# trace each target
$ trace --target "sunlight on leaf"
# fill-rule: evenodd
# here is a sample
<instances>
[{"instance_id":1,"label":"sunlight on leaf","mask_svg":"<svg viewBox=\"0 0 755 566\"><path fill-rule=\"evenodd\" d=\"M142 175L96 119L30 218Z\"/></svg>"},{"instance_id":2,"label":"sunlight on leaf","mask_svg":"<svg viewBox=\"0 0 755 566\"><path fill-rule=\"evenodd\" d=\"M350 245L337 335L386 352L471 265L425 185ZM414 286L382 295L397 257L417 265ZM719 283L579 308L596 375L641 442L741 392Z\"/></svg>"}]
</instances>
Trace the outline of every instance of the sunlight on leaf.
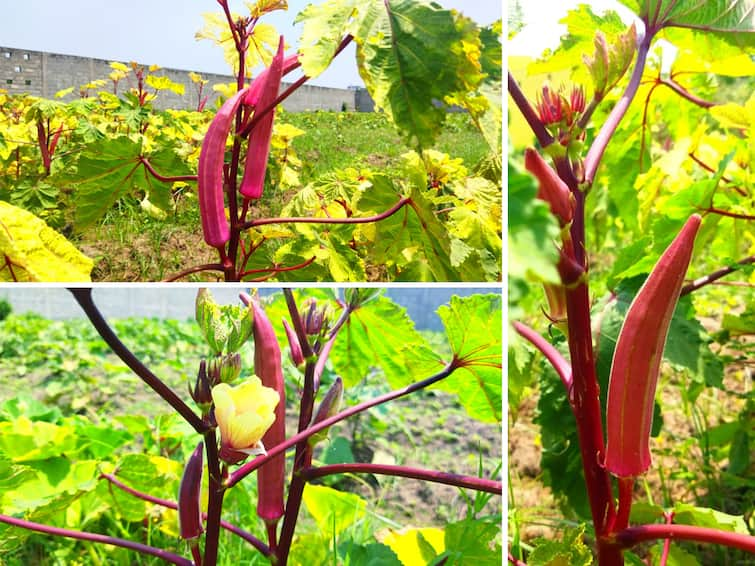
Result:
<instances>
[{"instance_id":1,"label":"sunlight on leaf","mask_svg":"<svg viewBox=\"0 0 755 566\"><path fill-rule=\"evenodd\" d=\"M0 269L0 281L30 281L47 282L90 281L90 273L93 267L93 261L79 251L65 237L48 226L43 220L24 210L7 203L0 201L0 251L10 264Z\"/></svg>"},{"instance_id":2,"label":"sunlight on leaf","mask_svg":"<svg viewBox=\"0 0 755 566\"><path fill-rule=\"evenodd\" d=\"M303 501L307 509L314 519L322 533L330 538L338 535L366 515L366 501L357 495L340 491L324 486L307 484L304 491Z\"/></svg>"}]
</instances>

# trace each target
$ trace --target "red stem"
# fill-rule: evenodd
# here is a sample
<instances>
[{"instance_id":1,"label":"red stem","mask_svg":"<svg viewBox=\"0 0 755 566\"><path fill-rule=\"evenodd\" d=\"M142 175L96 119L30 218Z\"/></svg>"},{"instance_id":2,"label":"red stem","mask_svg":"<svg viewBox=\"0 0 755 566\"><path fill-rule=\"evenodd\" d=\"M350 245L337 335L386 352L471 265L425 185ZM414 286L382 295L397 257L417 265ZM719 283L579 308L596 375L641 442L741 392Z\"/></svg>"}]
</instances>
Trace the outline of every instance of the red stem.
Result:
<instances>
[{"instance_id":1,"label":"red stem","mask_svg":"<svg viewBox=\"0 0 755 566\"><path fill-rule=\"evenodd\" d=\"M223 478L219 462L216 433L214 429L205 432L204 436L209 474L208 485L208 508L206 518L206 524L204 558L204 563L209 566L213 566L217 564L222 507L225 490L223 486Z\"/></svg>"},{"instance_id":2,"label":"red stem","mask_svg":"<svg viewBox=\"0 0 755 566\"><path fill-rule=\"evenodd\" d=\"M567 392L571 391L572 383L572 369L570 365L557 349L548 342L539 334L535 331L522 323L515 321L512 324L514 328L520 335L526 339L542 353L550 363L559 376Z\"/></svg>"},{"instance_id":3,"label":"red stem","mask_svg":"<svg viewBox=\"0 0 755 566\"><path fill-rule=\"evenodd\" d=\"M569 344L573 373L572 395L587 491L598 545L599 561L602 566L621 562L610 561L616 559L615 551L601 545L601 536L607 532L614 519L615 511L610 478L608 473L602 465L604 444L603 429L599 393L592 342L590 318L590 304L587 284L583 282L572 289L566 288ZM603 556L606 552L605 563Z\"/></svg>"},{"instance_id":4,"label":"red stem","mask_svg":"<svg viewBox=\"0 0 755 566\"><path fill-rule=\"evenodd\" d=\"M700 107L707 109L717 105L716 103L707 101L692 94L675 81L671 79L658 78L659 83L668 87L687 100Z\"/></svg>"},{"instance_id":5,"label":"red stem","mask_svg":"<svg viewBox=\"0 0 755 566\"><path fill-rule=\"evenodd\" d=\"M140 160L148 172L157 179L162 182L168 183L184 181L185 182L196 182L198 178L197 175L169 176L163 176L157 172L149 161L147 157L141 156Z\"/></svg>"},{"instance_id":6,"label":"red stem","mask_svg":"<svg viewBox=\"0 0 755 566\"><path fill-rule=\"evenodd\" d=\"M124 484L113 475L108 473L103 473L99 476L106 480L123 491L139 499L164 507L177 510L179 505L175 502L156 497L139 491ZM221 521L221 527L245 540L266 556L270 556L270 549L261 541L253 535L226 521ZM207 518L207 513L203 513L203 518Z\"/></svg>"},{"instance_id":7,"label":"red stem","mask_svg":"<svg viewBox=\"0 0 755 566\"><path fill-rule=\"evenodd\" d=\"M302 471L302 474L307 481L328 475L344 473L366 473L404 477L448 485L501 495L502 491L502 483L492 480L470 476L459 475L433 470L429 470L404 466L397 466L363 463L352 463L348 464L339 464L310 468Z\"/></svg>"},{"instance_id":8,"label":"red stem","mask_svg":"<svg viewBox=\"0 0 755 566\"><path fill-rule=\"evenodd\" d=\"M711 528L686 525L662 524L652 524L630 527L617 533L613 537L621 548L629 548L639 543L661 539L686 540L707 543L712 543L735 548L755 554L755 536Z\"/></svg>"},{"instance_id":9,"label":"red stem","mask_svg":"<svg viewBox=\"0 0 755 566\"><path fill-rule=\"evenodd\" d=\"M248 275L259 273L270 273L269 277L276 273L298 270L308 266L316 260L316 256L314 256L309 259L297 265L286 267L275 267L247 270L238 274L240 279Z\"/></svg>"},{"instance_id":10,"label":"red stem","mask_svg":"<svg viewBox=\"0 0 755 566\"><path fill-rule=\"evenodd\" d=\"M94 533L73 530L51 526L0 514L0 522L26 529L50 535L76 539L125 548L147 555L154 556L172 564L183 566L193 566L193 561L164 550L127 540Z\"/></svg>"},{"instance_id":11,"label":"red stem","mask_svg":"<svg viewBox=\"0 0 755 566\"><path fill-rule=\"evenodd\" d=\"M219 263L213 263L211 264L204 264L183 270L175 274L164 280L164 282L172 282L177 280L181 278L194 273L198 273L204 271L217 271L224 272L224 266Z\"/></svg>"},{"instance_id":12,"label":"red stem","mask_svg":"<svg viewBox=\"0 0 755 566\"><path fill-rule=\"evenodd\" d=\"M666 566L667 564L670 551L671 539L666 539L664 542L662 554L659 562L659 566ZM664 512L664 516L666 524L673 524L673 519L675 514L673 510L669 512Z\"/></svg>"},{"instance_id":13,"label":"red stem","mask_svg":"<svg viewBox=\"0 0 755 566\"><path fill-rule=\"evenodd\" d=\"M521 89L512 74L508 72L508 91L518 108L532 130L541 146L544 148L550 145L554 140L541 121L536 112L529 103Z\"/></svg>"},{"instance_id":14,"label":"red stem","mask_svg":"<svg viewBox=\"0 0 755 566\"><path fill-rule=\"evenodd\" d=\"M716 208L711 206L712 207L697 207L700 212L705 213L710 213L732 218L736 219L749 220L755 220L755 215L750 215L735 213L721 209Z\"/></svg>"},{"instance_id":15,"label":"red stem","mask_svg":"<svg viewBox=\"0 0 755 566\"><path fill-rule=\"evenodd\" d=\"M727 275L739 270L739 266L755 263L755 254L738 261L735 266L729 266L720 269L706 276L697 279L688 284L683 286L681 290L681 296L685 295L695 291L706 285L710 284Z\"/></svg>"},{"instance_id":16,"label":"red stem","mask_svg":"<svg viewBox=\"0 0 755 566\"><path fill-rule=\"evenodd\" d=\"M652 30L646 30L646 35L641 41L638 48L637 59L629 82L623 94L616 104L594 140L585 159L585 181L591 185L604 152L612 136L628 109L639 87L646 62L648 51L654 34Z\"/></svg>"},{"instance_id":17,"label":"red stem","mask_svg":"<svg viewBox=\"0 0 755 566\"><path fill-rule=\"evenodd\" d=\"M358 224L374 222L384 219L394 214L404 206L412 202L410 197L404 197L397 202L394 206L380 214L371 217L345 218L324 218L302 217L265 218L244 222L239 229L244 230L253 227L263 225L281 223L312 223L335 224Z\"/></svg>"},{"instance_id":18,"label":"red stem","mask_svg":"<svg viewBox=\"0 0 755 566\"><path fill-rule=\"evenodd\" d=\"M286 566L298 518L298 514L300 509L306 480L301 473L311 465L312 449L307 440L303 439L297 446L292 477L289 487L288 497L276 553L277 563L281 566Z\"/></svg>"},{"instance_id":19,"label":"red stem","mask_svg":"<svg viewBox=\"0 0 755 566\"><path fill-rule=\"evenodd\" d=\"M38 139L38 143L40 150L46 175L50 175L51 160L48 145L48 136L42 121L38 120L36 124Z\"/></svg>"},{"instance_id":20,"label":"red stem","mask_svg":"<svg viewBox=\"0 0 755 566\"><path fill-rule=\"evenodd\" d=\"M634 485L635 481L635 477L618 477L618 489L619 495L617 516L614 525L611 530L616 531L624 529L628 526L632 503Z\"/></svg>"},{"instance_id":21,"label":"red stem","mask_svg":"<svg viewBox=\"0 0 755 566\"><path fill-rule=\"evenodd\" d=\"M260 456L238 468L235 472L231 473L224 484L228 489L250 474L265 462L295 445L304 439L345 419L373 407L415 392L431 385L449 376L457 369L463 366L463 361L455 358L446 365L441 371L425 379L358 404L320 422L309 427L269 450L266 455Z\"/></svg>"}]
</instances>

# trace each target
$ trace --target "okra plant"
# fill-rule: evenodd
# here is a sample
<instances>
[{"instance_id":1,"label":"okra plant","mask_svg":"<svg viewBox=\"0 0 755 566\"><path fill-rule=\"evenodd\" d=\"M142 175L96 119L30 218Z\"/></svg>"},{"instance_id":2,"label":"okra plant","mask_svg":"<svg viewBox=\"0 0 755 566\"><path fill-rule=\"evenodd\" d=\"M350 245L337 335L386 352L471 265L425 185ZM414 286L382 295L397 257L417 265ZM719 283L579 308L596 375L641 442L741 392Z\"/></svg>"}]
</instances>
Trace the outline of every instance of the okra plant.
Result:
<instances>
[{"instance_id":1,"label":"okra plant","mask_svg":"<svg viewBox=\"0 0 755 566\"><path fill-rule=\"evenodd\" d=\"M664 541L650 553L653 564L698 563L675 543L684 540L723 545L745 554L755 553L751 509L741 516L721 514L718 521L702 519L720 513L665 496L664 505L644 501L635 483L645 484L661 414L656 400L663 357L693 376L694 386L680 386L682 397L693 408L704 387L723 387L723 364L712 355L704 329L693 317L702 315L705 303L690 302L729 274L743 273L742 292L731 299L734 310L715 314L725 330L741 314L740 329L751 328L753 305L751 266L753 262L752 152L745 139L755 123L750 118L738 121L729 113L752 106L755 5L751 2L623 1L634 13L634 23L627 28L613 11L598 17L584 4L563 19L569 29L559 49L526 68L523 61L511 60L508 87L512 109L510 136L513 156L523 149L523 172L514 156L509 165L511 314L514 319L509 369L509 400L513 415L531 382L526 375L540 375L537 421L542 429L544 479L571 518L593 523L588 537L601 566L642 562L635 547L646 541ZM570 564L592 564L593 552L583 544L584 526L568 530L562 540L522 541L516 488L510 498L509 564L552 564L558 558ZM730 424L744 431L745 447L752 438L751 392L745 391L739 420ZM743 476L752 466L751 455L731 449L729 466ZM743 90L724 89L726 76L742 77ZM703 272L720 260L726 266L690 281L689 272ZM545 305L538 308L532 281L543 285ZM747 365L746 354L730 358L732 371ZM745 92L747 103L723 99L729 93ZM543 81L542 72L565 81L558 87ZM663 38L678 50L673 54L659 46ZM536 351L549 367L537 372ZM531 326L547 325L550 340ZM679 348L692 352L691 359L680 360ZM736 348L737 342L724 336L722 342ZM733 60L740 60L745 68L734 69ZM706 259L701 250L714 249ZM530 146L533 134L539 147Z\"/></svg>"},{"instance_id":2,"label":"okra plant","mask_svg":"<svg viewBox=\"0 0 755 566\"><path fill-rule=\"evenodd\" d=\"M207 352L188 378L188 393L174 390L143 363L120 339L95 304L90 287L70 290L105 343L186 425L182 441L160 457L139 453L147 443L129 442L114 463L110 458L91 466L85 438L52 449L79 470L56 491L39 493L31 503L21 495L49 472L47 459L34 463L35 451L21 455L13 444L0 443L3 485L13 502L4 499L0 516L4 537L21 544L34 532L128 549L145 557L153 556L172 564L209 566L230 561L277 564L366 563L375 560L388 565L415 564L413 556L421 556L429 563L462 563L473 558L483 564L501 563L500 513L486 513L488 500L501 495L500 466L479 465L477 476L382 461L322 460L333 426L364 415L365 411L408 396L422 404L419 392L431 387L455 393L471 419L501 423L501 295L485 294L454 298L439 310L450 348L447 357L436 354L399 308L375 289L348 288L342 291L295 292L291 288L265 300L255 293L240 292L241 305L219 305L207 288L198 290L194 312ZM363 539L373 523L367 516L366 502L356 494L335 490L329 481L342 477L394 477L458 487L467 502L464 516L440 529L398 528ZM91 519L110 505L124 525L138 516L140 502L145 542L97 532ZM367 396L350 393L367 374L380 368L385 372L386 386ZM156 548L147 535L153 523L173 535L170 548ZM165 498L159 490L176 464L182 471L173 496ZM256 516L238 516L237 500L256 495ZM54 510L80 504L84 514L79 525ZM41 435L65 436L52 423L29 423ZM322 533L313 533L311 518L301 533L302 506L308 509ZM177 510L177 528L171 528L171 516L156 510ZM168 449L167 430L155 431ZM230 500L234 511L224 513ZM254 504L244 507L254 514Z\"/></svg>"}]
</instances>

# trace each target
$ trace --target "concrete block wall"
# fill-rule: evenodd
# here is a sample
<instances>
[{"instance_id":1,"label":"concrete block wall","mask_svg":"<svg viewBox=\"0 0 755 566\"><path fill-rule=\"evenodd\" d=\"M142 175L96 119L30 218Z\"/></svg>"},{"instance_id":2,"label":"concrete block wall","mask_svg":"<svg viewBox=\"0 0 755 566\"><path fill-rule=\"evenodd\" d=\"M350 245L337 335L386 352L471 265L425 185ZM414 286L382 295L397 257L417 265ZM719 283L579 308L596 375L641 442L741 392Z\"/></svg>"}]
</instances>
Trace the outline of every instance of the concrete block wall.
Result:
<instances>
[{"instance_id":1,"label":"concrete block wall","mask_svg":"<svg viewBox=\"0 0 755 566\"><path fill-rule=\"evenodd\" d=\"M4 89L13 94L29 93L35 96L42 96L42 54L38 52L0 47L0 89Z\"/></svg>"},{"instance_id":2,"label":"concrete block wall","mask_svg":"<svg viewBox=\"0 0 755 566\"><path fill-rule=\"evenodd\" d=\"M104 90L112 90L112 85L107 76L113 71L107 60L0 46L0 88L12 94L25 94L52 99L57 92L74 86L74 91L62 100L72 100L79 96L79 87L100 78L109 81ZM364 88L344 89L304 85L283 102L283 109L292 112L315 110L348 111L373 111L374 105ZM196 109L198 102L197 87L190 79L187 70L160 68L153 75L168 77L171 81L185 85L185 92L182 97L168 90L161 90L155 103L156 108ZM219 95L211 89L214 84L234 82L234 76L209 73L199 73L209 82L204 86L203 96L209 95L209 105ZM118 83L119 94L137 85L132 75ZM281 88L285 89L289 84L284 83Z\"/></svg>"}]
</instances>

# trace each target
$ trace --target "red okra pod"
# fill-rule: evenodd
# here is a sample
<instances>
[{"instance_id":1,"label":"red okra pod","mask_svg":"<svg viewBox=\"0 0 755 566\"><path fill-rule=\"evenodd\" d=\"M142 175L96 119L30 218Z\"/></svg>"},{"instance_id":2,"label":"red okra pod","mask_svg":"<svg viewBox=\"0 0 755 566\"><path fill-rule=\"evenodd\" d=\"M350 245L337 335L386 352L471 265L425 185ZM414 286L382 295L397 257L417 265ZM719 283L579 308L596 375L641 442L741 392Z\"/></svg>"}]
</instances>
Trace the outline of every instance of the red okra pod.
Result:
<instances>
[{"instance_id":1,"label":"red okra pod","mask_svg":"<svg viewBox=\"0 0 755 566\"><path fill-rule=\"evenodd\" d=\"M230 238L229 224L225 214L224 199L224 181L223 170L226 142L227 137L234 120L238 107L246 95L248 89L243 89L227 100L222 106L213 119L205 136L200 154L198 169L198 197L203 231L205 242L209 245L220 249Z\"/></svg>"},{"instance_id":2,"label":"red okra pod","mask_svg":"<svg viewBox=\"0 0 755 566\"><path fill-rule=\"evenodd\" d=\"M193 540L199 537L203 531L201 505L201 484L203 469L203 441L199 443L187 462L179 487L178 508L180 535L184 540Z\"/></svg>"},{"instance_id":3,"label":"red okra pod","mask_svg":"<svg viewBox=\"0 0 755 566\"><path fill-rule=\"evenodd\" d=\"M247 198L259 199L262 195L273 127L274 115L274 109L263 116L250 132L248 148L240 191L243 196ZM283 72L284 54L283 56L284 41L281 35L278 50L269 68L254 81L248 100L255 103L255 112L265 108L274 102L277 97Z\"/></svg>"},{"instance_id":4,"label":"red okra pod","mask_svg":"<svg viewBox=\"0 0 755 566\"><path fill-rule=\"evenodd\" d=\"M255 349L255 372L265 386L275 389L281 398L275 409L275 421L262 438L263 445L269 449L285 440L285 389L282 368L281 351L273 327L259 302L254 297L251 301L253 312L253 333ZM258 469L258 499L257 514L267 522L276 522L284 514L285 453L273 458Z\"/></svg>"},{"instance_id":5,"label":"red okra pod","mask_svg":"<svg viewBox=\"0 0 755 566\"><path fill-rule=\"evenodd\" d=\"M682 284L692 255L695 237L701 223L701 217L695 214L689 218L682 229L660 258L630 306L618 337L610 374L606 418L607 440L605 462L607 470L620 477L632 477L645 473L651 462L649 444L656 387L664 348L672 316L678 300Z\"/></svg>"}]
</instances>

